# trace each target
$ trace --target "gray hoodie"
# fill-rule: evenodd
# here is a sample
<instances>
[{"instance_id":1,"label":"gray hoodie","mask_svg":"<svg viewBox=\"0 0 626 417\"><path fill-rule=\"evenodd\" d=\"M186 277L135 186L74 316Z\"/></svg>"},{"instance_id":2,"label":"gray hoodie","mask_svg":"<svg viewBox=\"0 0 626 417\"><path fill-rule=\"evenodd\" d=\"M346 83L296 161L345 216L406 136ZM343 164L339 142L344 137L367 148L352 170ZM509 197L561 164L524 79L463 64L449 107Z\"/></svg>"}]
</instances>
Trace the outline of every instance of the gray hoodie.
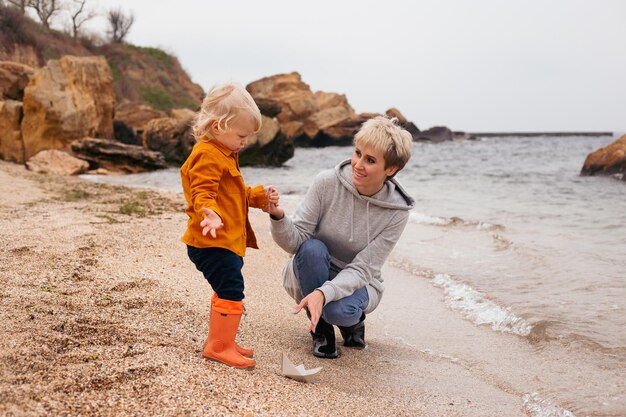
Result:
<instances>
[{"instance_id":1,"label":"gray hoodie","mask_svg":"<svg viewBox=\"0 0 626 417\"><path fill-rule=\"evenodd\" d=\"M359 288L366 287L370 299L365 313L373 311L379 303L384 290L381 269L388 256L400 237L409 217L409 210L414 207L414 201L394 178L388 180L377 194L370 197L360 195L353 184L350 160L344 160L332 170L327 170L318 174L292 219L286 215L280 220L271 220L271 233L276 243L288 253L294 254L304 241L313 238L321 240L328 247L332 263L341 270L333 280L324 283L320 289L324 294L326 304L350 295ZM293 256L283 270L283 284L287 292L298 302L303 298L293 267Z\"/></svg>"}]
</instances>

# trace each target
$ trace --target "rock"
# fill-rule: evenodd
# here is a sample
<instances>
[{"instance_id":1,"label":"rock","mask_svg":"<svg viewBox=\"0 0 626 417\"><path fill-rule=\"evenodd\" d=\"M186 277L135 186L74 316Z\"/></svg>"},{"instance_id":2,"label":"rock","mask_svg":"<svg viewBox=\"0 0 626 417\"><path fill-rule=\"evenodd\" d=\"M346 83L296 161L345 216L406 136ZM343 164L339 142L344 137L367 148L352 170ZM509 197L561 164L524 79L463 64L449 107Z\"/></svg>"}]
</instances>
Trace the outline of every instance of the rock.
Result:
<instances>
[{"instance_id":1,"label":"rock","mask_svg":"<svg viewBox=\"0 0 626 417\"><path fill-rule=\"evenodd\" d=\"M278 121L274 118L263 116L262 127L260 131L252 138L248 142L245 148L239 154L239 162L241 166L259 165L274 166L280 166L294 155L294 145L292 140L288 139L282 134Z\"/></svg>"},{"instance_id":2,"label":"rock","mask_svg":"<svg viewBox=\"0 0 626 417\"><path fill-rule=\"evenodd\" d=\"M279 123L282 135L297 146L340 146L352 144L354 135L359 129L364 121L379 115L378 113L368 113L356 114L345 95L320 91L313 93L307 84L302 82L300 74L296 72L285 74L280 74L268 77L252 82L246 87L257 103L263 115L271 117L275 115ZM386 113L392 117L398 117L401 126L410 132L415 139L419 133L419 128L409 121L396 108L391 108Z\"/></svg>"},{"instance_id":3,"label":"rock","mask_svg":"<svg viewBox=\"0 0 626 417\"><path fill-rule=\"evenodd\" d=\"M323 146L347 146L352 145L354 136L358 131L363 123L373 117L380 116L378 113L362 113L354 115L347 119L335 125L322 129L314 139L310 142L310 146L320 147Z\"/></svg>"},{"instance_id":4,"label":"rock","mask_svg":"<svg viewBox=\"0 0 626 417\"><path fill-rule=\"evenodd\" d=\"M50 174L68 176L81 174L87 171L89 164L87 161L74 157L63 151L51 149L52 150L45 150L38 153L26 162L26 167L32 171L44 174Z\"/></svg>"},{"instance_id":5,"label":"rock","mask_svg":"<svg viewBox=\"0 0 626 417\"><path fill-rule=\"evenodd\" d=\"M8 99L20 101L23 101L24 90L34 73L34 68L20 63L7 61L0 61L0 99Z\"/></svg>"},{"instance_id":6,"label":"rock","mask_svg":"<svg viewBox=\"0 0 626 417\"><path fill-rule=\"evenodd\" d=\"M416 139L414 136L414 141L421 141L437 143L445 141L449 141L453 140L454 135L450 129L446 127L441 126L437 126L429 129L425 131L418 132Z\"/></svg>"},{"instance_id":7,"label":"rock","mask_svg":"<svg viewBox=\"0 0 626 417\"><path fill-rule=\"evenodd\" d=\"M190 125L192 125L193 121L196 116L196 112L192 110L185 108L180 108L176 109L172 109L171 112L171 117L186 123Z\"/></svg>"},{"instance_id":8,"label":"rock","mask_svg":"<svg viewBox=\"0 0 626 417\"><path fill-rule=\"evenodd\" d=\"M285 74L280 74L260 79L247 85L246 88L255 100L255 101L270 100L280 105L281 110L276 116L280 124L295 120L301 121L318 110L314 95L310 88L306 83L302 82L300 74L296 72Z\"/></svg>"},{"instance_id":9,"label":"rock","mask_svg":"<svg viewBox=\"0 0 626 417\"><path fill-rule=\"evenodd\" d=\"M400 126L401 126L411 134L414 141L418 140L420 131L416 125L412 122L407 120L405 116L396 108L392 108L388 109L385 114L389 117L393 118L393 117L397 118Z\"/></svg>"},{"instance_id":10,"label":"rock","mask_svg":"<svg viewBox=\"0 0 626 417\"><path fill-rule=\"evenodd\" d=\"M146 104L139 102L133 102L127 101L117 105L115 111L115 120L121 121L127 126L135 131L140 136L143 131L150 120L167 117L167 114L163 111L157 110Z\"/></svg>"},{"instance_id":11,"label":"rock","mask_svg":"<svg viewBox=\"0 0 626 417\"><path fill-rule=\"evenodd\" d=\"M164 156L166 161L178 164L182 164L189 155L196 141L192 134L191 119L187 118L178 119L171 117L166 117L152 120L147 124L142 136L142 143L145 148L159 152ZM192 111L191 118L194 115Z\"/></svg>"},{"instance_id":12,"label":"rock","mask_svg":"<svg viewBox=\"0 0 626 417\"><path fill-rule=\"evenodd\" d=\"M296 138L296 143L305 146L307 141L315 140L320 132L325 129L338 125L354 116L354 113L348 108L341 106L335 106L319 111L308 117L303 124L303 132L305 136Z\"/></svg>"},{"instance_id":13,"label":"rock","mask_svg":"<svg viewBox=\"0 0 626 417\"><path fill-rule=\"evenodd\" d=\"M280 123L281 133L287 138L293 139L303 135L303 122L299 121L292 121L290 122ZM307 144L310 141L306 140Z\"/></svg>"},{"instance_id":14,"label":"rock","mask_svg":"<svg viewBox=\"0 0 626 417\"><path fill-rule=\"evenodd\" d=\"M103 168L112 172L135 173L166 168L167 165L161 153L145 149L141 146L129 145L112 140L95 138L84 138L71 142L71 151L77 156L88 161L95 168Z\"/></svg>"},{"instance_id":15,"label":"rock","mask_svg":"<svg viewBox=\"0 0 626 417\"><path fill-rule=\"evenodd\" d=\"M146 125L152 119L166 117L166 113L162 111L156 110L144 103L126 101L116 106L115 115L113 122L115 139L125 144L138 145L142 145L142 135Z\"/></svg>"},{"instance_id":16,"label":"rock","mask_svg":"<svg viewBox=\"0 0 626 417\"><path fill-rule=\"evenodd\" d=\"M270 118L274 118L281 112L282 108L281 104L275 100L264 98L256 98L255 101L262 115L266 116Z\"/></svg>"},{"instance_id":17,"label":"rock","mask_svg":"<svg viewBox=\"0 0 626 417\"><path fill-rule=\"evenodd\" d=\"M0 159L20 163L25 163L24 146L21 131L21 123L23 111L22 102L10 100L0 101Z\"/></svg>"},{"instance_id":18,"label":"rock","mask_svg":"<svg viewBox=\"0 0 626 417\"><path fill-rule=\"evenodd\" d=\"M353 109L348 102L346 96L341 94L324 92L322 91L316 91L314 96L318 111L336 107L341 107L346 108L348 112L352 115L356 114Z\"/></svg>"},{"instance_id":19,"label":"rock","mask_svg":"<svg viewBox=\"0 0 626 417\"><path fill-rule=\"evenodd\" d=\"M49 149L68 150L72 141L87 136L113 138L113 123L114 101L111 73L106 60L102 57L83 57L65 56L58 60L49 60L47 65L35 72L24 92L24 117L22 121L22 133L24 142L26 159L42 150Z\"/></svg>"},{"instance_id":20,"label":"rock","mask_svg":"<svg viewBox=\"0 0 626 417\"><path fill-rule=\"evenodd\" d=\"M580 175L586 176L605 175L610 175L626 181L626 134L607 146L599 149L589 154L584 163Z\"/></svg>"},{"instance_id":21,"label":"rock","mask_svg":"<svg viewBox=\"0 0 626 417\"><path fill-rule=\"evenodd\" d=\"M137 145L142 145L142 138L134 129L127 125L121 120L113 120L114 133L114 137L116 140L126 144Z\"/></svg>"}]
</instances>

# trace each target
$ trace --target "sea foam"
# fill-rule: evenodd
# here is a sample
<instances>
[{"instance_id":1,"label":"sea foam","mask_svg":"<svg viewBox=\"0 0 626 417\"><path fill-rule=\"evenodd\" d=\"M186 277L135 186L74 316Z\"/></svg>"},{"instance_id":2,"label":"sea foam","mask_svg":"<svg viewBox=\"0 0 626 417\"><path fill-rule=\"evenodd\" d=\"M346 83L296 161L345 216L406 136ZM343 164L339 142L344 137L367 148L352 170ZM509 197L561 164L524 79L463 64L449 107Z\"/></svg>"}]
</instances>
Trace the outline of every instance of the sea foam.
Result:
<instances>
[{"instance_id":1,"label":"sea foam","mask_svg":"<svg viewBox=\"0 0 626 417\"><path fill-rule=\"evenodd\" d=\"M525 394L522 399L524 405L524 409L533 417L576 417L573 413L567 410L558 407L549 403L545 400L540 398L537 393Z\"/></svg>"},{"instance_id":2,"label":"sea foam","mask_svg":"<svg viewBox=\"0 0 626 417\"><path fill-rule=\"evenodd\" d=\"M431 225L444 226L450 224L452 221L449 219L438 217L412 211L410 214L410 221L414 223Z\"/></svg>"},{"instance_id":3,"label":"sea foam","mask_svg":"<svg viewBox=\"0 0 626 417\"><path fill-rule=\"evenodd\" d=\"M459 311L468 319L479 325L486 324L491 325L493 330L507 333L511 333L523 336L528 336L532 328L531 324L517 316L508 309L500 306L485 297L480 293L468 285L456 281L446 274L436 274L432 280L433 285L444 289L445 301L447 305L455 311Z\"/></svg>"}]
</instances>

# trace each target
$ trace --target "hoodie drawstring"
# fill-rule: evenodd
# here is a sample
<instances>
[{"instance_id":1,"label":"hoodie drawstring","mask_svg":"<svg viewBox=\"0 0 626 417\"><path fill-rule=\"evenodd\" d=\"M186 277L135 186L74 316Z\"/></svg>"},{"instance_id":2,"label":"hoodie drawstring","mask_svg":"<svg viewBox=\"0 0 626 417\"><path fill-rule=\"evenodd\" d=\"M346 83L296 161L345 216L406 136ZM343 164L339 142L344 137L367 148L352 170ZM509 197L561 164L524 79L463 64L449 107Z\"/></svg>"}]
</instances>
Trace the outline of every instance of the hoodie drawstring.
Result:
<instances>
[{"instance_id":1,"label":"hoodie drawstring","mask_svg":"<svg viewBox=\"0 0 626 417\"><path fill-rule=\"evenodd\" d=\"M369 212L369 207L370 203L369 199L366 203L366 220L367 238L367 242L368 246L371 242L370 237L370 228L369 217L370 219ZM368 262L371 266L372 261L371 260L371 255L369 251L368 252Z\"/></svg>"},{"instance_id":2,"label":"hoodie drawstring","mask_svg":"<svg viewBox=\"0 0 626 417\"><path fill-rule=\"evenodd\" d=\"M355 208L355 204L354 199L355 201L355 196L352 196L352 200L351 225L351 230L350 235L349 242L353 242L354 240L354 222Z\"/></svg>"}]
</instances>

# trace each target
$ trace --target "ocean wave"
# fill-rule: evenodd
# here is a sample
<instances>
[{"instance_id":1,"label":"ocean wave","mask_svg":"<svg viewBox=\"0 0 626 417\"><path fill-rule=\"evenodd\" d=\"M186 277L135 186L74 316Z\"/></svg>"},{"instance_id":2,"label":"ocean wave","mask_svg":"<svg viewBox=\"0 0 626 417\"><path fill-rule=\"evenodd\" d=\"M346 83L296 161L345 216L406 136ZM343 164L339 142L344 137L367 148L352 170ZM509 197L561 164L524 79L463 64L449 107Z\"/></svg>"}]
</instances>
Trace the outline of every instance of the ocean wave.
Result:
<instances>
[{"instance_id":1,"label":"ocean wave","mask_svg":"<svg viewBox=\"0 0 626 417\"><path fill-rule=\"evenodd\" d=\"M505 231L505 226L498 224L494 224L486 222L466 220L462 218L454 216L449 218L445 217L433 216L427 214L411 211L410 214L410 222L417 224L422 224L440 226L459 226L472 227L477 230L486 231Z\"/></svg>"},{"instance_id":2,"label":"ocean wave","mask_svg":"<svg viewBox=\"0 0 626 417\"><path fill-rule=\"evenodd\" d=\"M491 326L493 330L505 333L511 333L526 337L531 334L533 326L525 320L512 313L509 309L500 306L485 297L477 291L468 285L455 281L446 274L436 274L431 282L444 290L446 304L455 311L460 311L466 318L479 325L487 324Z\"/></svg>"},{"instance_id":3,"label":"ocean wave","mask_svg":"<svg viewBox=\"0 0 626 417\"><path fill-rule=\"evenodd\" d=\"M444 226L448 225L452 223L450 219L439 217L431 216L421 213L415 212L411 212L409 218L411 222L419 224L423 224Z\"/></svg>"},{"instance_id":4,"label":"ocean wave","mask_svg":"<svg viewBox=\"0 0 626 417\"><path fill-rule=\"evenodd\" d=\"M537 392L531 394L527 394L522 397L523 404L525 411L533 417L576 417L573 413L567 410L563 409L551 404L545 400L540 398Z\"/></svg>"}]
</instances>

